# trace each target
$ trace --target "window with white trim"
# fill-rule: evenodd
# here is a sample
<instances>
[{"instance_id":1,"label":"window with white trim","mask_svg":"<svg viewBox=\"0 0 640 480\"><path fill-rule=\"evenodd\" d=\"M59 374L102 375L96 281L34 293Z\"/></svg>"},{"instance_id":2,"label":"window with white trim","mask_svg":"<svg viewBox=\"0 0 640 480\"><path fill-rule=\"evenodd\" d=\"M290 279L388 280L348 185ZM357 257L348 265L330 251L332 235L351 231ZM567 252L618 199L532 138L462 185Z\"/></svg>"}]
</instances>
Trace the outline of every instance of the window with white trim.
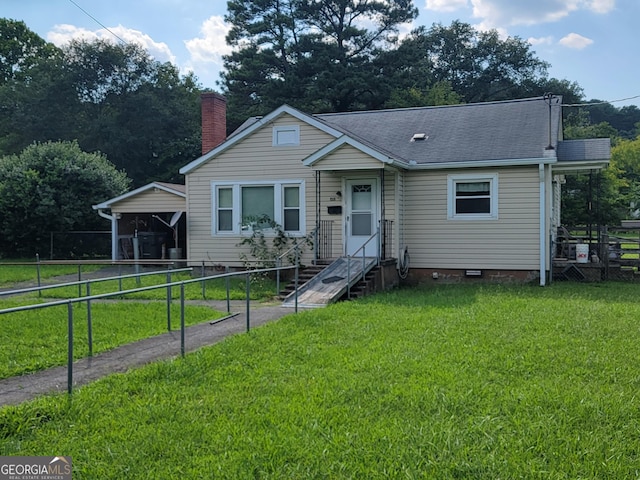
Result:
<instances>
[{"instance_id":1,"label":"window with white trim","mask_svg":"<svg viewBox=\"0 0 640 480\"><path fill-rule=\"evenodd\" d=\"M298 125L290 125L288 126L274 126L272 131L273 133L273 140L272 144L274 147L287 146L300 146L300 131Z\"/></svg>"},{"instance_id":2,"label":"window with white trim","mask_svg":"<svg viewBox=\"0 0 640 480\"><path fill-rule=\"evenodd\" d=\"M455 219L472 220L487 219L498 219L498 174L485 175L480 174L478 175L448 175L448 219Z\"/></svg>"},{"instance_id":3,"label":"window with white trim","mask_svg":"<svg viewBox=\"0 0 640 480\"><path fill-rule=\"evenodd\" d=\"M216 227L217 232L233 232L233 188L229 186L221 186L216 188L216 204L217 206L216 215L217 220Z\"/></svg>"},{"instance_id":4,"label":"window with white trim","mask_svg":"<svg viewBox=\"0 0 640 480\"><path fill-rule=\"evenodd\" d=\"M212 224L212 235L250 233L257 220L265 219L264 227L268 227L268 222L273 221L282 227L284 231L292 235L304 235L305 226L304 209L304 181L298 180L275 182L212 182L212 211L213 215Z\"/></svg>"}]
</instances>

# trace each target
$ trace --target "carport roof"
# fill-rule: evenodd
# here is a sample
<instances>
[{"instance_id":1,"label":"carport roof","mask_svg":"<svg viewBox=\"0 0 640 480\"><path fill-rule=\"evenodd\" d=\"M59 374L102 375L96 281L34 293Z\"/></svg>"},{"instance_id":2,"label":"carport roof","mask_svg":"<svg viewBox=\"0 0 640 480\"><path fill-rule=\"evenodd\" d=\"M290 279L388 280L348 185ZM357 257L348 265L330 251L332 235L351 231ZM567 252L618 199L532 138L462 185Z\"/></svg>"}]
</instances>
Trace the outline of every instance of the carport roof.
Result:
<instances>
[{"instance_id":1,"label":"carport roof","mask_svg":"<svg viewBox=\"0 0 640 480\"><path fill-rule=\"evenodd\" d=\"M102 210L111 208L112 205L119 202L130 198L150 190L157 189L170 193L183 198L186 198L186 189L185 185L162 182L153 182L136 189L93 206L93 210Z\"/></svg>"}]
</instances>

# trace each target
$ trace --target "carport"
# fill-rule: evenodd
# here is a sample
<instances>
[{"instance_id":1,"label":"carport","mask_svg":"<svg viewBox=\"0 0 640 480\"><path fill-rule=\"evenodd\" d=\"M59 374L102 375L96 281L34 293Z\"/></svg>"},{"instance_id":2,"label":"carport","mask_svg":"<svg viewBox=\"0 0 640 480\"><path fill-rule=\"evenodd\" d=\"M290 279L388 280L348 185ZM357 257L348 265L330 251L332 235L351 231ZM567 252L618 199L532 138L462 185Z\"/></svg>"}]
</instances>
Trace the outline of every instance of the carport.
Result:
<instances>
[{"instance_id":1,"label":"carport","mask_svg":"<svg viewBox=\"0 0 640 480\"><path fill-rule=\"evenodd\" d=\"M110 220L112 237L112 260L141 259L145 260L175 258L182 258L186 245L186 221L184 213L186 209L186 191L184 185L161 182L152 182L142 187L93 206L100 216Z\"/></svg>"}]
</instances>

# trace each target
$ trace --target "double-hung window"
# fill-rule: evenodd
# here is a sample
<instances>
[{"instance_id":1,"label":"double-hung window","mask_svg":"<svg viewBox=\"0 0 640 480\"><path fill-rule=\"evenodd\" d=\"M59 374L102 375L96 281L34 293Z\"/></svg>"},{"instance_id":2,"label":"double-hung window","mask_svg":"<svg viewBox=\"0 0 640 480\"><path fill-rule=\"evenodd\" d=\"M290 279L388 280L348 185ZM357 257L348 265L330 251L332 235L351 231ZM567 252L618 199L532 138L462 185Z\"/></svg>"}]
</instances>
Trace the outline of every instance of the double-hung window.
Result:
<instances>
[{"instance_id":1,"label":"double-hung window","mask_svg":"<svg viewBox=\"0 0 640 480\"><path fill-rule=\"evenodd\" d=\"M213 213L212 226L212 235L249 233L257 226L269 230L272 221L277 224L286 232L293 235L304 235L304 182L300 180L265 182L216 182L212 184Z\"/></svg>"},{"instance_id":2,"label":"double-hung window","mask_svg":"<svg viewBox=\"0 0 640 480\"><path fill-rule=\"evenodd\" d=\"M498 178L497 174L487 175L448 175L448 218L459 220L498 219Z\"/></svg>"}]
</instances>

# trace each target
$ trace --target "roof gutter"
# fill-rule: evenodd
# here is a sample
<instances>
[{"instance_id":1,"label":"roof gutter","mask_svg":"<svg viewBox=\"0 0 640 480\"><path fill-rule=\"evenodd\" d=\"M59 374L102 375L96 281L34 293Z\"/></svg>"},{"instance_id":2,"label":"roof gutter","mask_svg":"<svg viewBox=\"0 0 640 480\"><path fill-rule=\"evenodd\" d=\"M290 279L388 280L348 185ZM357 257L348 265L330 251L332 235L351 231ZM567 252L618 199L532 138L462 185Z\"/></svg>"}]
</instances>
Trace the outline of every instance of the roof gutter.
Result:
<instances>
[{"instance_id":1,"label":"roof gutter","mask_svg":"<svg viewBox=\"0 0 640 480\"><path fill-rule=\"evenodd\" d=\"M554 157L539 157L534 158L491 160L468 161L450 162L443 162L419 164L415 162L402 165L411 170L429 170L452 169L468 168L489 167L529 166L535 165L556 164L558 160Z\"/></svg>"}]
</instances>

